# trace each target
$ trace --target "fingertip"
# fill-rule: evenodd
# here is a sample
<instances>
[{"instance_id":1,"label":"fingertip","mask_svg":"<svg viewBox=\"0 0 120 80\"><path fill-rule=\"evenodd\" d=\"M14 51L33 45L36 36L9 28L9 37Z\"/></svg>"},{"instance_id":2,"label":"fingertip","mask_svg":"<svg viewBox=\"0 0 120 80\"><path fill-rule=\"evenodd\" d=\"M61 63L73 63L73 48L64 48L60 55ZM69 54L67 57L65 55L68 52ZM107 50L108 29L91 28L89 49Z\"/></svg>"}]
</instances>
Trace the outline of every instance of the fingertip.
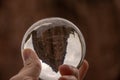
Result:
<instances>
[{"instance_id":1,"label":"fingertip","mask_svg":"<svg viewBox=\"0 0 120 80\"><path fill-rule=\"evenodd\" d=\"M59 68L59 70L62 76L65 75L70 75L68 76L72 75L76 77L78 77L78 73L79 73L78 69L72 66L67 65L63 64L65 65L61 65Z\"/></svg>"},{"instance_id":2,"label":"fingertip","mask_svg":"<svg viewBox=\"0 0 120 80\"><path fill-rule=\"evenodd\" d=\"M25 60L26 61L30 56L32 52L32 50L30 49L24 49L22 55L23 53L23 60Z\"/></svg>"},{"instance_id":3,"label":"fingertip","mask_svg":"<svg viewBox=\"0 0 120 80\"><path fill-rule=\"evenodd\" d=\"M72 75L72 72L69 66L64 64L65 65L61 65L59 66L59 70L61 74L62 75Z\"/></svg>"},{"instance_id":4,"label":"fingertip","mask_svg":"<svg viewBox=\"0 0 120 80\"><path fill-rule=\"evenodd\" d=\"M39 60L39 58L35 52L36 51L31 50L33 49L25 48L27 49L24 49L22 54L23 56L23 60L25 60L29 58L30 57L35 59L36 61L36 59Z\"/></svg>"},{"instance_id":5,"label":"fingertip","mask_svg":"<svg viewBox=\"0 0 120 80\"><path fill-rule=\"evenodd\" d=\"M23 58L24 66L27 65L31 65L29 64L33 65L32 64L35 66L41 66L39 57L37 55L32 49L26 48L28 49L24 49L23 52Z\"/></svg>"}]
</instances>

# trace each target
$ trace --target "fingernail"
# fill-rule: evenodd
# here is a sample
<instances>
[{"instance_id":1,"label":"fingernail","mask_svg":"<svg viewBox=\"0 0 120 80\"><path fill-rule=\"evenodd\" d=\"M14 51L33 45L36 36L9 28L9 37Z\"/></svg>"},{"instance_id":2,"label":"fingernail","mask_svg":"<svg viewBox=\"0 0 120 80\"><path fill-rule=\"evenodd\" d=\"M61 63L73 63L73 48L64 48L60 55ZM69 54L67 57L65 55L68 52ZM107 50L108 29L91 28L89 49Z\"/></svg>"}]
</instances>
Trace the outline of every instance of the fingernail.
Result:
<instances>
[{"instance_id":1,"label":"fingernail","mask_svg":"<svg viewBox=\"0 0 120 80\"><path fill-rule=\"evenodd\" d=\"M23 52L23 56L25 61L29 59L30 58L31 50L27 49L26 48Z\"/></svg>"}]
</instances>

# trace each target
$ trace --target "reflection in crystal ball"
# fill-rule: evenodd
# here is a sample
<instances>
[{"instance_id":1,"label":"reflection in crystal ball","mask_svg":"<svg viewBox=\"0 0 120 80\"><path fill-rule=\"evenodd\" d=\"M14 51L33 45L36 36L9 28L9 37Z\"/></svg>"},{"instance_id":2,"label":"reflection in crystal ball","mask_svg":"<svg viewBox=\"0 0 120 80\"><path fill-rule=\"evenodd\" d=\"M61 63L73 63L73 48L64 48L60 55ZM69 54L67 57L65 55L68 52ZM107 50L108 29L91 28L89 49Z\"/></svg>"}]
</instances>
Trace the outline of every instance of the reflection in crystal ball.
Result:
<instances>
[{"instance_id":1,"label":"reflection in crystal ball","mask_svg":"<svg viewBox=\"0 0 120 80\"><path fill-rule=\"evenodd\" d=\"M42 64L42 69L40 75L40 79L43 80L58 80L59 76L60 78L60 72L59 74L58 68L60 65L65 64L73 66L77 68L78 66L79 68L84 58L85 52L85 44L84 39L80 31L74 24L67 20L62 18L48 18L39 21L34 24L28 29L23 38L22 45L21 44L21 49L22 51L27 48L29 48L36 52L37 55L39 56L41 64Z\"/></svg>"}]
</instances>

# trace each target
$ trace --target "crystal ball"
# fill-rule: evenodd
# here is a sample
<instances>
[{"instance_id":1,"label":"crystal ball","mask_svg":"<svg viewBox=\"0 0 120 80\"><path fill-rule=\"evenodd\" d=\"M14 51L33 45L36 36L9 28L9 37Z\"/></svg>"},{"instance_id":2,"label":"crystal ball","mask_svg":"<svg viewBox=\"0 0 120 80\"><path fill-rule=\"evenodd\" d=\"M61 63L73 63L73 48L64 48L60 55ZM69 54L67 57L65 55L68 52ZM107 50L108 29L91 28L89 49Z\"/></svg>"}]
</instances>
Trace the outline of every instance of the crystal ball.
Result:
<instances>
[{"instance_id":1,"label":"crystal ball","mask_svg":"<svg viewBox=\"0 0 120 80\"><path fill-rule=\"evenodd\" d=\"M42 69L40 75L40 80L58 80L59 76L60 78L60 72L59 74L58 68L60 65L65 64L73 66L77 68L79 68L84 58L86 49L84 38L81 32L77 27L76 25L75 25L71 22L65 19L56 17L51 17L53 18L47 18L40 20L32 25L26 32L23 38L21 46L21 51L22 53L24 49L29 48L33 50L38 56L41 64L42 65Z\"/></svg>"}]
</instances>

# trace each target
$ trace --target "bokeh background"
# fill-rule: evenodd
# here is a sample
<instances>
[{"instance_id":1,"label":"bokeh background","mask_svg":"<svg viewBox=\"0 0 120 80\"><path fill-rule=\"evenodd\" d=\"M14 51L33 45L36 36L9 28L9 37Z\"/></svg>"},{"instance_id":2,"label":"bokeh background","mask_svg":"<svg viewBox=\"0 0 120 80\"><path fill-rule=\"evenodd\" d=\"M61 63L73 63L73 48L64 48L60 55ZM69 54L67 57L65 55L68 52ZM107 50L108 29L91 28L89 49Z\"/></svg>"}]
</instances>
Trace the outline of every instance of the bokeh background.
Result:
<instances>
[{"instance_id":1,"label":"bokeh background","mask_svg":"<svg viewBox=\"0 0 120 80\"><path fill-rule=\"evenodd\" d=\"M20 49L22 38L26 30L35 22L41 19L49 17L60 17L65 18L71 21L79 27L79 28L82 32L85 38L87 47L86 56L85 58L88 60L90 67L88 72L84 80L120 80L120 28L120 0L0 0L0 80L9 80L9 78L16 74L23 66Z\"/></svg>"}]
</instances>

